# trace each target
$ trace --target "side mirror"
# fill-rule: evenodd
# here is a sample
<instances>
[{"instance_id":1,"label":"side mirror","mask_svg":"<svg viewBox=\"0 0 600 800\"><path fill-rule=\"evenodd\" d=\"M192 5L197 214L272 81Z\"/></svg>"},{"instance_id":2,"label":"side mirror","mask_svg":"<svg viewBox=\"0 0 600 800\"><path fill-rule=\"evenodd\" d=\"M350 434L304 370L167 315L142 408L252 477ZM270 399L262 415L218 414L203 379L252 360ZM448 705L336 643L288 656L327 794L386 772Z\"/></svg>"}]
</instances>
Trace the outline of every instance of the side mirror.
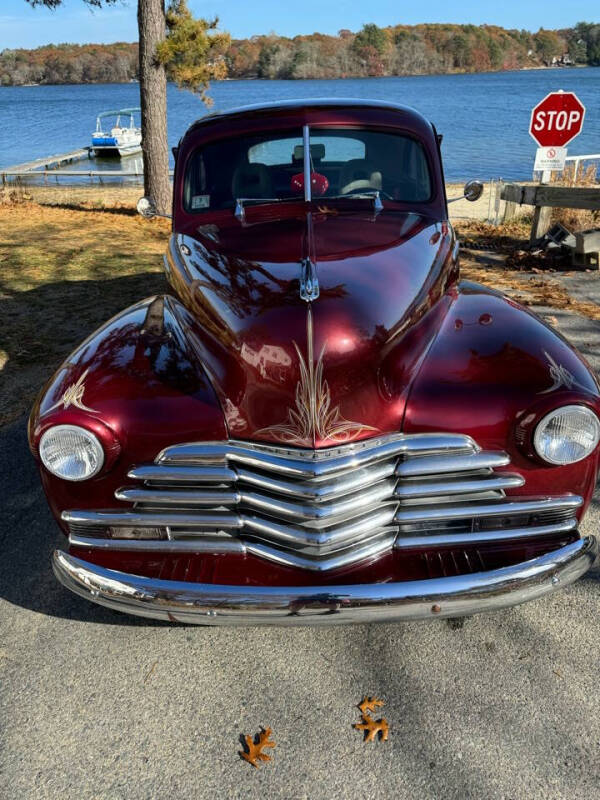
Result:
<instances>
[{"instance_id":1,"label":"side mirror","mask_svg":"<svg viewBox=\"0 0 600 800\"><path fill-rule=\"evenodd\" d=\"M464 187L464 198L471 202L477 201L481 196L483 192L484 188L483 183L479 181L473 180L467 182Z\"/></svg>"},{"instance_id":2,"label":"side mirror","mask_svg":"<svg viewBox=\"0 0 600 800\"><path fill-rule=\"evenodd\" d=\"M463 196L451 198L446 202L450 203L465 199L469 201L473 202L479 199L483 193L484 187L483 183L479 181L473 180L467 182L464 187Z\"/></svg>"},{"instance_id":3,"label":"side mirror","mask_svg":"<svg viewBox=\"0 0 600 800\"><path fill-rule=\"evenodd\" d=\"M145 218L149 219L157 216L156 210L154 206L150 200L146 197L142 197L137 201L136 208L138 213Z\"/></svg>"},{"instance_id":4,"label":"side mirror","mask_svg":"<svg viewBox=\"0 0 600 800\"><path fill-rule=\"evenodd\" d=\"M146 197L141 197L138 201L136 205L137 212L146 219L151 219L156 217L160 217L168 219L171 219L171 215L163 214L159 214L150 199Z\"/></svg>"}]
</instances>

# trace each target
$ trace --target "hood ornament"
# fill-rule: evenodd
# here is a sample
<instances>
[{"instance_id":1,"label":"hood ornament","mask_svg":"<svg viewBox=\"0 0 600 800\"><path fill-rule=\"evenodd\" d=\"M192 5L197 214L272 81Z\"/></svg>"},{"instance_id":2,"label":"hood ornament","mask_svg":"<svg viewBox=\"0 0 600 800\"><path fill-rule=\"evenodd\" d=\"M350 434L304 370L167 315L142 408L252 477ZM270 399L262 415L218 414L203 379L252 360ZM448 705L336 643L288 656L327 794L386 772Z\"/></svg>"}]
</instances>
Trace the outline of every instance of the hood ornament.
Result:
<instances>
[{"instance_id":1,"label":"hood ornament","mask_svg":"<svg viewBox=\"0 0 600 800\"><path fill-rule=\"evenodd\" d=\"M301 260L300 298L307 303L314 301L319 297L320 291L315 260L311 257L315 253L313 221L310 206L312 199L312 187L311 183L312 169L310 143L310 126L306 123L303 127L303 157L304 199L308 207L306 218L306 241L308 255Z\"/></svg>"},{"instance_id":2,"label":"hood ornament","mask_svg":"<svg viewBox=\"0 0 600 800\"><path fill-rule=\"evenodd\" d=\"M300 292L300 298L306 302L314 301L319 297L320 289L315 265L310 258L304 258L301 263Z\"/></svg>"}]
</instances>

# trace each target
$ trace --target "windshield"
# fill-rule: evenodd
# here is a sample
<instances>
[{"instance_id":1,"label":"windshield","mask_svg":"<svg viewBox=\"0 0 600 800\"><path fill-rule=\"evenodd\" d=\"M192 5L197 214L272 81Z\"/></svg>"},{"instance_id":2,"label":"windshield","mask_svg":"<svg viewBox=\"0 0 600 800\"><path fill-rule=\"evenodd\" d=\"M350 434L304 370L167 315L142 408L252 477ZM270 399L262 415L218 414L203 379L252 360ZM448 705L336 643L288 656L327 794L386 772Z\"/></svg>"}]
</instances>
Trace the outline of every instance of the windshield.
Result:
<instances>
[{"instance_id":1,"label":"windshield","mask_svg":"<svg viewBox=\"0 0 600 800\"><path fill-rule=\"evenodd\" d=\"M184 207L188 213L234 208L237 200L258 201L300 199L304 198L304 182L303 169L304 151L302 130L270 132L223 140L206 145L195 152L189 161L184 183ZM380 192L384 198L407 203L426 203L431 198L431 178L424 150L420 142L407 135L374 130L334 128L321 129L310 127L311 186L313 199Z\"/></svg>"}]
</instances>

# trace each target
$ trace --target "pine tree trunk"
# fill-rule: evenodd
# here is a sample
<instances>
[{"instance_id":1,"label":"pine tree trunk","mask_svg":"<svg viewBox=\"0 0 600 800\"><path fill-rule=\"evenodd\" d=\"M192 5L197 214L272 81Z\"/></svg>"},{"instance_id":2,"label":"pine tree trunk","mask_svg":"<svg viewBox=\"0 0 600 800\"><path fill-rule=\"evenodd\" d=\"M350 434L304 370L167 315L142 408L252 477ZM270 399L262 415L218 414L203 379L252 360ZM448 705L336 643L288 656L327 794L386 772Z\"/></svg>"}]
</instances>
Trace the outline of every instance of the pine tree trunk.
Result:
<instances>
[{"instance_id":1,"label":"pine tree trunk","mask_svg":"<svg viewBox=\"0 0 600 800\"><path fill-rule=\"evenodd\" d=\"M165 68L155 60L156 45L165 38L166 31L165 20L165 0L138 0L139 54L139 72L142 126L142 140L145 196L152 202L159 214L171 214L171 190L169 178L169 170L167 132L167 82Z\"/></svg>"}]
</instances>

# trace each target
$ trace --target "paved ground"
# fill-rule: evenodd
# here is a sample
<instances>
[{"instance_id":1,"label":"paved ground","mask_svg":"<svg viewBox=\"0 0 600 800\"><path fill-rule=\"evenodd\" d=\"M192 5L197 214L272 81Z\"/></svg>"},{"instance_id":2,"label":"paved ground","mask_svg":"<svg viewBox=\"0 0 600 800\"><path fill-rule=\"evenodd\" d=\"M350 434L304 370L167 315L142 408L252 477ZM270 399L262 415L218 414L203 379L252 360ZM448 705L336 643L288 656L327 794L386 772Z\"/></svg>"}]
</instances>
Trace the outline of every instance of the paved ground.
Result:
<instances>
[{"instance_id":1,"label":"paved ground","mask_svg":"<svg viewBox=\"0 0 600 800\"><path fill-rule=\"evenodd\" d=\"M23 420L0 432L0 482L4 507L0 520L0 798L84 799L91 798L309 798L392 797L397 799L600 798L600 702L598 691L600 640L600 573L598 569L552 599L469 620L462 630L452 630L446 622L316 629L218 629L175 627L128 618L87 603L63 590L50 575L50 553L59 540L44 501L26 444ZM365 744L351 726L359 718L355 705L365 692L383 697L391 731L388 743ZM600 369L599 325L552 309L559 328L584 351L596 369ZM272 727L276 745L272 762L257 771L238 758L240 734L258 731L260 725ZM600 504L595 502L586 520L586 532L598 530Z\"/></svg>"}]
</instances>

